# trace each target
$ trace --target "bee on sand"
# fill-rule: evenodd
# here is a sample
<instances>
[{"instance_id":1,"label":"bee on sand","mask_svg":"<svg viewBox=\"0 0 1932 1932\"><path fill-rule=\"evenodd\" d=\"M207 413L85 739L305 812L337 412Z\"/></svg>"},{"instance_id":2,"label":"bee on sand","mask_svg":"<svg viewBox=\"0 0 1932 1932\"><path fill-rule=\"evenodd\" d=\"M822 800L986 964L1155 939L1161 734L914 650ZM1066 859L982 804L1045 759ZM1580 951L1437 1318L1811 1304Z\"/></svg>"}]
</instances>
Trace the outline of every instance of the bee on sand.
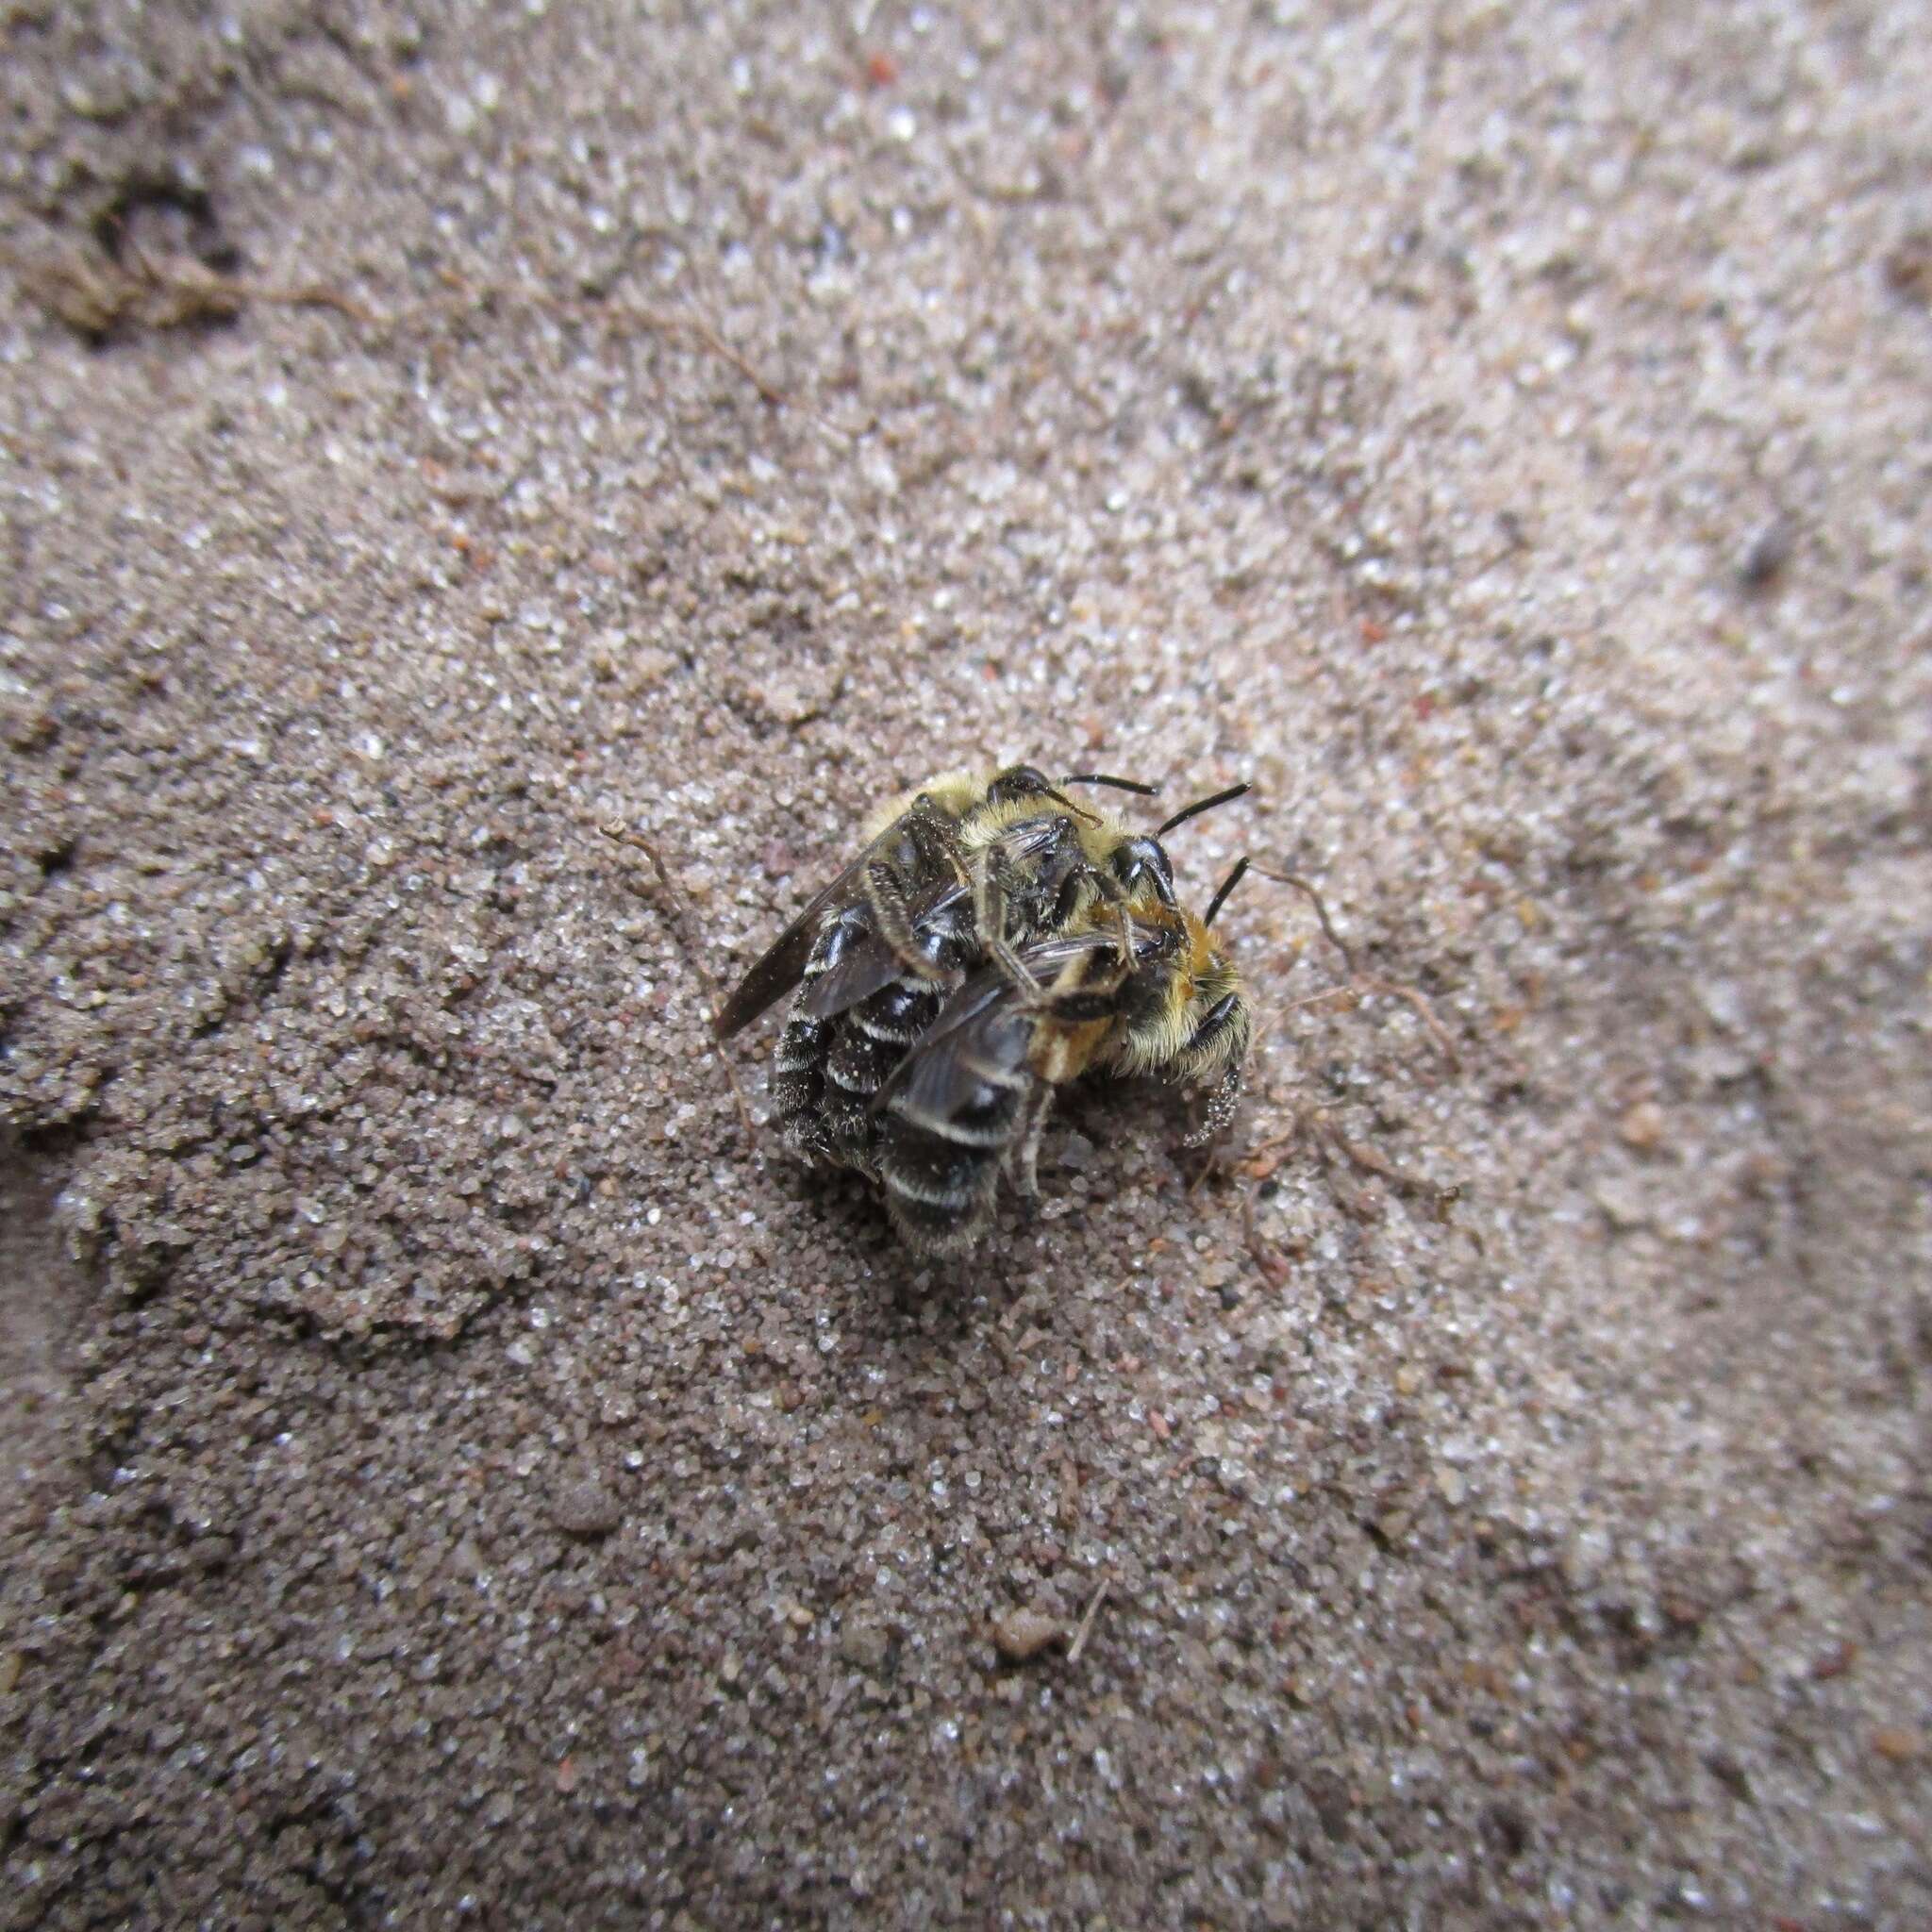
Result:
<instances>
[{"instance_id":1,"label":"bee on sand","mask_svg":"<svg viewBox=\"0 0 1932 1932\"><path fill-rule=\"evenodd\" d=\"M853 1168L881 1185L893 1223L915 1251L943 1257L974 1245L991 1222L1003 1172L1031 1194L1037 1146L1056 1090L1090 1071L1157 1076L1210 1090L1205 1139L1232 1118L1253 1024L1236 969L1208 928L1248 862L1241 861L1200 918L1181 908L1162 838L1182 822L1246 791L1241 785L1194 803L1148 835L1075 803L1063 788L1091 782L1150 794L1154 788L1091 774L1052 781L1024 764L986 774L946 774L889 805L869 823L859 855L805 908L749 972L715 1022L720 1040L736 1033L788 991L796 994L774 1058L772 1090L786 1143L807 1162Z\"/></svg>"}]
</instances>

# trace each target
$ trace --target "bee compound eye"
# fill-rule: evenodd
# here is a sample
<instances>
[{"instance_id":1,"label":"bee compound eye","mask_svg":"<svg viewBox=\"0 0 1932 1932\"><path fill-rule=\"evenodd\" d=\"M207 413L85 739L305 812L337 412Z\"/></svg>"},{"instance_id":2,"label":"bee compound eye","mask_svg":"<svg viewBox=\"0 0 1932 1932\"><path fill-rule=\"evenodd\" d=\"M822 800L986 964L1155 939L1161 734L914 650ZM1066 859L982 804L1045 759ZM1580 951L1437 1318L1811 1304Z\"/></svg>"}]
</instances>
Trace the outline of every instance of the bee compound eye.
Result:
<instances>
[{"instance_id":1,"label":"bee compound eye","mask_svg":"<svg viewBox=\"0 0 1932 1932\"><path fill-rule=\"evenodd\" d=\"M1120 883L1130 890L1143 880L1150 880L1164 902L1172 904L1174 890L1172 867L1163 848L1154 839L1140 837L1126 840L1113 855L1112 865Z\"/></svg>"},{"instance_id":2,"label":"bee compound eye","mask_svg":"<svg viewBox=\"0 0 1932 1932\"><path fill-rule=\"evenodd\" d=\"M998 774L988 787L988 797L993 803L1006 803L1046 792L1053 789L1050 780L1037 768L1024 764L1008 768Z\"/></svg>"}]
</instances>

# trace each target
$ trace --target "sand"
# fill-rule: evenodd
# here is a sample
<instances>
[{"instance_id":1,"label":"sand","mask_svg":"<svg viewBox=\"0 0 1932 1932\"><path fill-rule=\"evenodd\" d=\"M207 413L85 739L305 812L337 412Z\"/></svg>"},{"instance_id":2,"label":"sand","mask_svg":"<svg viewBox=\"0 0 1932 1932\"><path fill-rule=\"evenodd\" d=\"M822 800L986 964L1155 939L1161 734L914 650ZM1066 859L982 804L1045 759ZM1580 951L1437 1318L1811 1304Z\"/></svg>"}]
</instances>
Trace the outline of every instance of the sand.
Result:
<instances>
[{"instance_id":1,"label":"sand","mask_svg":"<svg viewBox=\"0 0 1932 1932\"><path fill-rule=\"evenodd\" d=\"M1932 1914L1931 1061L1926 1038L1932 839L1932 25L1924 8L1247 7L1061 9L336 7L11 7L2 25L0 1098L8 1128L0 1383L0 1921L8 1925L1920 1925ZM1245 776L1257 793L1174 835L1195 903L1243 850L1314 879L1353 955L1355 988L1297 892L1251 878L1224 917L1267 1034L1234 1136L1204 1174L1182 1100L1132 1087L1074 1094L984 1254L939 1271L908 1260L859 1183L805 1175L743 1130L708 1041L705 984L741 973L891 791L944 766L1022 757L1158 779L1167 804ZM688 906L697 961L640 856L599 835L611 819L656 841ZM756 1106L770 1022L740 1053Z\"/></svg>"}]
</instances>

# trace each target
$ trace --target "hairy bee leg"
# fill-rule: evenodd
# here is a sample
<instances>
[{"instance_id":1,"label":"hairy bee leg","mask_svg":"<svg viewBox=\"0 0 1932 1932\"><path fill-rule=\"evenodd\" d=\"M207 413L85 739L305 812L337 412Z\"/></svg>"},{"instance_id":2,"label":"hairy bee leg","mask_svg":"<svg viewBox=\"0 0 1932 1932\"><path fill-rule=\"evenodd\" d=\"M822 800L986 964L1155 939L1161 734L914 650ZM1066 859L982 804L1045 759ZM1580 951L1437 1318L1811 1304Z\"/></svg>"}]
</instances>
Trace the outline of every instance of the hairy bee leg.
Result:
<instances>
[{"instance_id":1,"label":"hairy bee leg","mask_svg":"<svg viewBox=\"0 0 1932 1932\"><path fill-rule=\"evenodd\" d=\"M937 847L955 875L956 882L963 887L972 884L970 861L964 846L959 838L956 822L933 803L928 795L923 793L905 816L910 823L906 826L915 839L928 840Z\"/></svg>"},{"instance_id":2,"label":"hairy bee leg","mask_svg":"<svg viewBox=\"0 0 1932 1932\"><path fill-rule=\"evenodd\" d=\"M1132 972L1136 955L1136 931L1128 904L1124 898L1115 902L1114 909L1119 921L1118 962L1119 977L1123 980Z\"/></svg>"},{"instance_id":3,"label":"hairy bee leg","mask_svg":"<svg viewBox=\"0 0 1932 1932\"><path fill-rule=\"evenodd\" d=\"M926 958L919 945L902 887L895 874L882 861L874 860L865 871L865 885L868 907L874 916L874 929L907 971L921 979L943 983L949 976Z\"/></svg>"},{"instance_id":4,"label":"hairy bee leg","mask_svg":"<svg viewBox=\"0 0 1932 1932\"><path fill-rule=\"evenodd\" d=\"M864 897L874 918L874 929L907 971L921 979L942 983L950 976L933 965L919 945L903 882L889 861L879 857L866 866L863 875ZM953 822L924 793L905 814L905 830L916 843L936 846L961 887L974 885L969 862Z\"/></svg>"},{"instance_id":5,"label":"hairy bee leg","mask_svg":"<svg viewBox=\"0 0 1932 1932\"><path fill-rule=\"evenodd\" d=\"M1119 924L1118 962L1123 975L1130 972L1135 961L1135 931L1127 894L1112 874L1101 867L1085 864L1071 872L1061 885L1056 905L1056 919L1060 929L1069 925L1079 908L1080 893L1090 889L1115 912Z\"/></svg>"},{"instance_id":6,"label":"hairy bee leg","mask_svg":"<svg viewBox=\"0 0 1932 1932\"><path fill-rule=\"evenodd\" d=\"M954 822L936 813L931 825L936 841L953 872L957 882L963 887L972 884L970 860Z\"/></svg>"},{"instance_id":7,"label":"hairy bee leg","mask_svg":"<svg viewBox=\"0 0 1932 1932\"><path fill-rule=\"evenodd\" d=\"M1002 940L986 942L989 955L1007 975L1029 999L1038 1000L1042 996L1040 983L1008 941Z\"/></svg>"},{"instance_id":8,"label":"hairy bee leg","mask_svg":"<svg viewBox=\"0 0 1932 1932\"><path fill-rule=\"evenodd\" d=\"M1243 1066L1238 1063L1229 1069L1209 1095L1202 1126L1186 1137L1183 1144L1191 1147L1207 1145L1230 1124L1238 1108L1243 1086Z\"/></svg>"},{"instance_id":9,"label":"hairy bee leg","mask_svg":"<svg viewBox=\"0 0 1932 1932\"><path fill-rule=\"evenodd\" d=\"M988 955L1013 985L1020 989L1029 1001L1038 1001L1041 995L1041 983L1018 955L1006 934L1009 861L995 848L988 857L988 862L974 883L974 919L980 941Z\"/></svg>"}]
</instances>

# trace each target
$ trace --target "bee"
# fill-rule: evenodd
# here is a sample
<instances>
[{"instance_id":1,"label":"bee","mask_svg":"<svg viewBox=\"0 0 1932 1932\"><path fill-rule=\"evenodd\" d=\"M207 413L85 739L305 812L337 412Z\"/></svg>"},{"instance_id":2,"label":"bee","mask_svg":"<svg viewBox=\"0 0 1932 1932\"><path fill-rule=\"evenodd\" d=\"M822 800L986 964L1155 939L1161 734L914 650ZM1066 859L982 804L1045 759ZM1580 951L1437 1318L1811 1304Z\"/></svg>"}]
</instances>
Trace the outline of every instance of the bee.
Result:
<instances>
[{"instance_id":1,"label":"bee","mask_svg":"<svg viewBox=\"0 0 1932 1932\"><path fill-rule=\"evenodd\" d=\"M861 851L795 918L751 970L716 1020L718 1038L728 1039L788 991L798 991L775 1055L772 1089L781 1132L791 1150L806 1161L852 1167L877 1178L872 1154L877 1132L868 1106L894 1064L935 1019L941 1001L981 959L988 930L998 931L991 949L1009 972L1024 977L1013 950L1055 921L1064 924L1080 908L1090 863L1074 827L1104 822L1069 800L1061 787L1095 781L1152 791L1133 782L1079 774L1055 784L1032 765L1017 765L989 774L948 773L889 803L866 824Z\"/></svg>"},{"instance_id":2,"label":"bee","mask_svg":"<svg viewBox=\"0 0 1932 1932\"><path fill-rule=\"evenodd\" d=\"M1237 1104L1254 1023L1234 965L1202 919L1166 901L1151 886L1126 903L1130 955L1120 958L1120 934L1103 901L1083 917L1076 930L1039 938L1019 955L1041 991L1032 992L996 964L983 967L947 1002L927 1032L908 1049L870 1107L883 1121L874 1163L893 1224L915 1251L940 1257L975 1245L991 1221L1003 1174L1025 1195L1037 1193L1037 1149L1057 1090L1087 1074L1148 1074L1210 1090L1202 1141L1228 1124Z\"/></svg>"},{"instance_id":3,"label":"bee","mask_svg":"<svg viewBox=\"0 0 1932 1932\"><path fill-rule=\"evenodd\" d=\"M1093 773L1053 782L1023 764L987 774L946 774L875 814L859 855L786 927L717 1016L717 1036L727 1039L791 989L797 993L774 1059L772 1091L786 1143L807 1162L854 1168L882 1185L895 1225L921 1253L952 1254L976 1241L990 1219L1002 1172L1031 1193L1038 1141L1056 1089L1091 1069L1212 1085L1207 1135L1231 1118L1253 1024L1233 966L1208 928L1247 864L1236 867L1202 919L1180 908L1162 837L1184 821L1245 792L1244 784L1194 803L1147 836L1073 802L1062 787L1094 782L1151 795L1155 788Z\"/></svg>"}]
</instances>

